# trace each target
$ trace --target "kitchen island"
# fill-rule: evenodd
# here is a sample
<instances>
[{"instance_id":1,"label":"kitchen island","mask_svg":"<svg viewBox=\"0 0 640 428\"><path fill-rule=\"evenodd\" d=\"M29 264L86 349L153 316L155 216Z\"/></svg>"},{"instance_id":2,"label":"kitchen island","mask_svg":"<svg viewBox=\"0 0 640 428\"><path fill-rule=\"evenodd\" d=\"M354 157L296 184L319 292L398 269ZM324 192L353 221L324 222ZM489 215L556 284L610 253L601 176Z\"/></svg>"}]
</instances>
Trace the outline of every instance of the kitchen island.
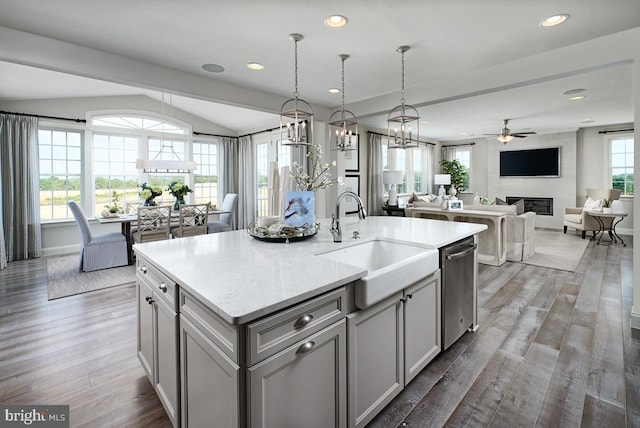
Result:
<instances>
[{"instance_id":1,"label":"kitchen island","mask_svg":"<svg viewBox=\"0 0 640 428\"><path fill-rule=\"evenodd\" d=\"M310 239L286 244L259 241L240 231L141 244L134 247L137 257L138 309L138 356L175 426L210 426L364 426L441 350L440 325L440 271L426 270L422 279L390 294L365 309L356 308L356 289L360 280L369 273L363 268L317 255L373 240L380 240L436 250L485 230L485 225L399 217L370 217L365 220L343 219L344 242L335 244L328 230L329 220L321 220L322 230ZM378 367L389 367L388 377L378 371ZM360 239L351 239L352 232L358 230Z\"/></svg>"}]
</instances>

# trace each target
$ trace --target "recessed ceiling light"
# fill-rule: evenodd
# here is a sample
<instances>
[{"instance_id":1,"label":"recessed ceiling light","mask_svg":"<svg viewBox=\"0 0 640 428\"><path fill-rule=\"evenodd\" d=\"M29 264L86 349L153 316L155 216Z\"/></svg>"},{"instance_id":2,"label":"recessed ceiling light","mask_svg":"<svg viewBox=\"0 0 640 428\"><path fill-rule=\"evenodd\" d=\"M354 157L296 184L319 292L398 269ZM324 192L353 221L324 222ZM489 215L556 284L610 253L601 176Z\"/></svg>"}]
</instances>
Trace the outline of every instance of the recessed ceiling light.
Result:
<instances>
[{"instance_id":1,"label":"recessed ceiling light","mask_svg":"<svg viewBox=\"0 0 640 428\"><path fill-rule=\"evenodd\" d=\"M336 94L341 92L341 90L337 88L330 88L328 91L329 93Z\"/></svg>"},{"instance_id":2,"label":"recessed ceiling light","mask_svg":"<svg viewBox=\"0 0 640 428\"><path fill-rule=\"evenodd\" d=\"M573 100L572 101L584 99L586 97L583 95L579 95L571 97L570 96L569 100Z\"/></svg>"},{"instance_id":3,"label":"recessed ceiling light","mask_svg":"<svg viewBox=\"0 0 640 428\"><path fill-rule=\"evenodd\" d=\"M216 73L220 73L224 71L225 70L224 67L221 66L217 64L213 64L209 63L207 64L205 64L201 67L205 70L209 72Z\"/></svg>"},{"instance_id":4,"label":"recessed ceiling light","mask_svg":"<svg viewBox=\"0 0 640 428\"><path fill-rule=\"evenodd\" d=\"M348 20L347 18L341 15L331 15L325 19L325 25L331 28L337 28L342 27L347 24Z\"/></svg>"},{"instance_id":5,"label":"recessed ceiling light","mask_svg":"<svg viewBox=\"0 0 640 428\"><path fill-rule=\"evenodd\" d=\"M260 63L256 62L249 62L247 65L248 68L252 70L261 70L265 67Z\"/></svg>"},{"instance_id":6,"label":"recessed ceiling light","mask_svg":"<svg viewBox=\"0 0 640 428\"><path fill-rule=\"evenodd\" d=\"M540 26L545 27L551 27L556 26L563 23L569 18L569 14L558 14L549 17L540 22Z\"/></svg>"},{"instance_id":7,"label":"recessed ceiling light","mask_svg":"<svg viewBox=\"0 0 640 428\"><path fill-rule=\"evenodd\" d=\"M427 121L420 121L420 123L424 124L428 124L431 122Z\"/></svg>"},{"instance_id":8,"label":"recessed ceiling light","mask_svg":"<svg viewBox=\"0 0 640 428\"><path fill-rule=\"evenodd\" d=\"M580 122L583 123L593 123L594 121L593 119L589 118L584 118L580 119Z\"/></svg>"},{"instance_id":9,"label":"recessed ceiling light","mask_svg":"<svg viewBox=\"0 0 640 428\"><path fill-rule=\"evenodd\" d=\"M563 95L573 95L584 92L586 90L583 88L577 88L575 89L568 90L564 92L563 91Z\"/></svg>"}]
</instances>

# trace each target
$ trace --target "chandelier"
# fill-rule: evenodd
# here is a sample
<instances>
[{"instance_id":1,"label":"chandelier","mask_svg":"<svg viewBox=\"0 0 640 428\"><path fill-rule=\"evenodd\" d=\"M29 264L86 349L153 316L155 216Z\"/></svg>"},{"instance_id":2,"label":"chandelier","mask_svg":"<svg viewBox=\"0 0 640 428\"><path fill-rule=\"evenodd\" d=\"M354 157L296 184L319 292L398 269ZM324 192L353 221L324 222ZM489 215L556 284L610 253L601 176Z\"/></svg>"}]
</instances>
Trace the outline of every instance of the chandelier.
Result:
<instances>
[{"instance_id":1,"label":"chandelier","mask_svg":"<svg viewBox=\"0 0 640 428\"><path fill-rule=\"evenodd\" d=\"M341 109L333 113L329 119L329 123L331 130L330 138L334 138L335 149L340 151L355 150L356 141L358 132L357 127L358 123L355 115L350 111L345 109L345 98L344 94L345 90L344 67L344 63L350 56L346 54L337 55L342 62L342 105Z\"/></svg>"},{"instance_id":2,"label":"chandelier","mask_svg":"<svg viewBox=\"0 0 640 428\"><path fill-rule=\"evenodd\" d=\"M413 106L406 104L404 74L404 54L411 48L407 45L398 47L397 51L401 53L402 63L402 90L400 104L392 109L389 113L387 118L388 126L388 137L392 140L387 148L404 149L418 147L419 133L419 123L420 117L417 110Z\"/></svg>"},{"instance_id":3,"label":"chandelier","mask_svg":"<svg viewBox=\"0 0 640 428\"><path fill-rule=\"evenodd\" d=\"M295 85L294 98L288 100L281 106L280 113L280 139L283 145L294 146L307 146L312 144L313 126L313 112L309 104L305 101L299 98L298 85L298 52L297 45L304 37L300 34L295 33L288 36L294 42L295 50L294 64L295 80ZM307 137L307 127L309 127L309 137Z\"/></svg>"}]
</instances>

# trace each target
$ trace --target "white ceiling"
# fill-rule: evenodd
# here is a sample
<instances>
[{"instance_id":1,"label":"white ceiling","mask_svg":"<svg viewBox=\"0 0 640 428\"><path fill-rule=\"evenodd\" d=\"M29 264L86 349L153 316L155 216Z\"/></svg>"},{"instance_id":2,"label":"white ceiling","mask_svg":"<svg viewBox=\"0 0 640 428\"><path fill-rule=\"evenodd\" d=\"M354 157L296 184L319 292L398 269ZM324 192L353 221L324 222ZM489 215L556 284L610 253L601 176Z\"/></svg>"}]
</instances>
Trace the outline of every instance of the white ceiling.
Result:
<instances>
[{"instance_id":1,"label":"white ceiling","mask_svg":"<svg viewBox=\"0 0 640 428\"><path fill-rule=\"evenodd\" d=\"M607 62L607 52L591 51L587 62L584 58L584 44L640 26L640 7L637 0L564 0L560 8L557 0L538 0L534 2L495 0L406 0L402 2L367 0L307 2L283 0L271 1L126 1L59 0L55 2L0 0L0 26L35 34L143 62L155 64L158 70L176 70L218 85L246 88L285 99L293 93L293 44L287 35L297 31L306 37L299 44L299 95L319 108L334 109L340 104L340 96L327 93L330 87L340 87L339 52L352 55L346 63L346 102L365 124L383 129L386 125L384 112L399 103L400 57L395 48L407 43L405 79L407 102L420 107L422 137L437 140L462 140L500 131L504 117L512 119L510 127L514 132L528 129L543 133L633 121L632 85L633 65L630 61ZM29 64L24 60L0 54L0 100L143 94L160 100L162 88L136 79L95 80L70 65L60 74L43 54L39 64ZM238 132L275 125L277 118L262 106L241 102L239 106L226 95L213 104L209 95L191 97L175 95L171 98L174 106ZM553 66L552 52L562 52L564 62L576 54L576 70L553 74L543 68ZM542 28L538 24L543 18L561 12L572 15L566 23L556 28ZM340 13L350 18L347 27L329 30L322 22L331 13ZM585 100L569 101L563 91L585 87ZM224 73L212 74L200 69L203 63L216 63L226 67ZM256 72L245 68L248 61L262 62L266 69ZM537 65L523 71L515 65L528 61ZM587 126L579 122L587 117L595 121ZM279 103L270 112L278 112Z\"/></svg>"}]
</instances>

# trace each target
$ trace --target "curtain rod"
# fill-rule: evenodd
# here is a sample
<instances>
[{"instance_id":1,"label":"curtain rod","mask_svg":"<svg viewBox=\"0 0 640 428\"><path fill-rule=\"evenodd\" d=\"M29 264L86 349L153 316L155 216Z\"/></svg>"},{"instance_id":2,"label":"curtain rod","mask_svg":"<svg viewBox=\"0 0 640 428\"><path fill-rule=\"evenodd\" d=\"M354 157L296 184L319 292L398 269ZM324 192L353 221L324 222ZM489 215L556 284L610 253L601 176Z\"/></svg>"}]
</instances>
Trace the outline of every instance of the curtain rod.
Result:
<instances>
[{"instance_id":1,"label":"curtain rod","mask_svg":"<svg viewBox=\"0 0 640 428\"><path fill-rule=\"evenodd\" d=\"M22 113L4 111L0 111L0 114L10 114L23 116L40 118L45 119L53 119L58 120L73 121L77 123L86 123L86 119L80 119L76 118L76 119L60 117L34 114Z\"/></svg>"},{"instance_id":2,"label":"curtain rod","mask_svg":"<svg viewBox=\"0 0 640 428\"><path fill-rule=\"evenodd\" d=\"M386 137L388 137L388 135L373 131L367 131L368 134L372 134L381 136ZM435 146L436 144L431 142L421 141L418 140L418 142L424 144L431 145Z\"/></svg>"},{"instance_id":3,"label":"curtain rod","mask_svg":"<svg viewBox=\"0 0 640 428\"><path fill-rule=\"evenodd\" d=\"M609 130L599 131L599 134L620 133L618 132L632 132L634 131L634 127L630 129L611 130Z\"/></svg>"},{"instance_id":4,"label":"curtain rod","mask_svg":"<svg viewBox=\"0 0 640 428\"><path fill-rule=\"evenodd\" d=\"M209 133L205 133L201 132L193 131L193 135L199 136L199 135L215 137L224 138L239 138L239 137L224 135L213 134Z\"/></svg>"},{"instance_id":5,"label":"curtain rod","mask_svg":"<svg viewBox=\"0 0 640 428\"><path fill-rule=\"evenodd\" d=\"M247 134L239 136L238 138L246 137L268 132L271 132L277 129L280 129L280 126L272 128L254 132ZM306 120L305 121L306 123Z\"/></svg>"},{"instance_id":6,"label":"curtain rod","mask_svg":"<svg viewBox=\"0 0 640 428\"><path fill-rule=\"evenodd\" d=\"M441 146L441 148L450 147L456 147L460 146L460 147L464 146L471 145L471 146L476 144L476 142L471 142L469 143L459 144L455 144L445 145Z\"/></svg>"}]
</instances>

